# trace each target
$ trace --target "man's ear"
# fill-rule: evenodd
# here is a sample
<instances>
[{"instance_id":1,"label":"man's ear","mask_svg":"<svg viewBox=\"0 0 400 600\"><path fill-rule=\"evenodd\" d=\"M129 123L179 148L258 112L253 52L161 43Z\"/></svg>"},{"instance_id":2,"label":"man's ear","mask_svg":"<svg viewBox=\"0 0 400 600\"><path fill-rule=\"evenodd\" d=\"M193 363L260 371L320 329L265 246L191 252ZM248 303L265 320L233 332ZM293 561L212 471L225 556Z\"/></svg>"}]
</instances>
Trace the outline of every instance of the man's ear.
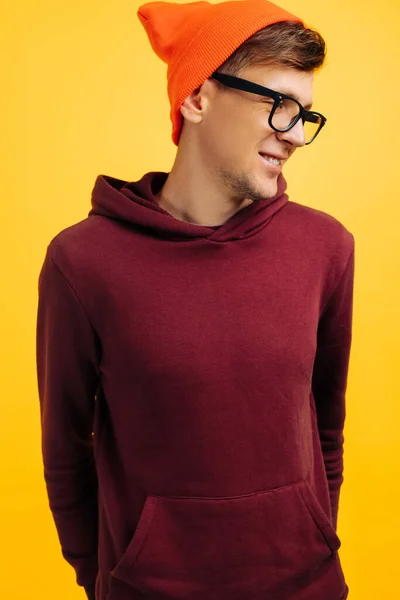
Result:
<instances>
[{"instance_id":1,"label":"man's ear","mask_svg":"<svg viewBox=\"0 0 400 600\"><path fill-rule=\"evenodd\" d=\"M204 113L207 108L210 99L208 81L206 81L188 96L180 107L180 111L185 119L194 123L198 123L202 121Z\"/></svg>"}]
</instances>

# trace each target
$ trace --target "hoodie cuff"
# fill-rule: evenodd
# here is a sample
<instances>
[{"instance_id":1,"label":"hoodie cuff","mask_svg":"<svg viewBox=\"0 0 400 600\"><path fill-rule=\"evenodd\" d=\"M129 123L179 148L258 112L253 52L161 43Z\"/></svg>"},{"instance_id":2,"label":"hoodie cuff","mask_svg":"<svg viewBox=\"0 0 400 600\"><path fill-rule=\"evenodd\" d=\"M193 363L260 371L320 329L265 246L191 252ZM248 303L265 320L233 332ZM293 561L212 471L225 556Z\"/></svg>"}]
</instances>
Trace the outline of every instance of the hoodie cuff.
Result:
<instances>
[{"instance_id":1,"label":"hoodie cuff","mask_svg":"<svg viewBox=\"0 0 400 600\"><path fill-rule=\"evenodd\" d=\"M95 595L95 584L91 585L85 586L84 587L88 600L96 600Z\"/></svg>"},{"instance_id":2,"label":"hoodie cuff","mask_svg":"<svg viewBox=\"0 0 400 600\"><path fill-rule=\"evenodd\" d=\"M83 587L89 600L95 600L95 596L96 582L98 574L98 557L97 553L80 560L78 565L75 566L77 573L77 584Z\"/></svg>"}]
</instances>

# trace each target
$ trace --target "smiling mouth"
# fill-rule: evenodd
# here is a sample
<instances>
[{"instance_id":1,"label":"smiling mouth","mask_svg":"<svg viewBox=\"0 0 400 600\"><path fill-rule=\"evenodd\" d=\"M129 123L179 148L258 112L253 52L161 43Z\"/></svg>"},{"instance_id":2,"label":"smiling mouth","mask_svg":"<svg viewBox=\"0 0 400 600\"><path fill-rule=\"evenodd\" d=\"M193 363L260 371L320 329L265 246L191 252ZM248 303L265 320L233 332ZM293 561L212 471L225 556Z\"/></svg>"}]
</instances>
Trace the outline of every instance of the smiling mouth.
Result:
<instances>
[{"instance_id":1,"label":"smiling mouth","mask_svg":"<svg viewBox=\"0 0 400 600\"><path fill-rule=\"evenodd\" d=\"M283 162L283 160L275 158L275 157L266 154L260 153L259 153L261 157L272 165L277 166L281 166Z\"/></svg>"}]
</instances>

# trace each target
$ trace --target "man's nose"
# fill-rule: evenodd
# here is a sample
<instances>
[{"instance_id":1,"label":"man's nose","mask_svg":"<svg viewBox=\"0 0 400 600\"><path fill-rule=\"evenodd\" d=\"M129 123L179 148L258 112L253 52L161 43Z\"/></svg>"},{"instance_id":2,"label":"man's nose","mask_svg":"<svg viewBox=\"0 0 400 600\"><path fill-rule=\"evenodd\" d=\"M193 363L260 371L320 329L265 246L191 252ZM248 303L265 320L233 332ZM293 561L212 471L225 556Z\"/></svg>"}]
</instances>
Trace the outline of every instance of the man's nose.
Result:
<instances>
[{"instance_id":1,"label":"man's nose","mask_svg":"<svg viewBox=\"0 0 400 600\"><path fill-rule=\"evenodd\" d=\"M290 129L290 130L285 132L277 133L277 135L280 140L289 142L292 146L300 147L305 145L305 138L304 125L302 119L299 119L295 126Z\"/></svg>"}]
</instances>

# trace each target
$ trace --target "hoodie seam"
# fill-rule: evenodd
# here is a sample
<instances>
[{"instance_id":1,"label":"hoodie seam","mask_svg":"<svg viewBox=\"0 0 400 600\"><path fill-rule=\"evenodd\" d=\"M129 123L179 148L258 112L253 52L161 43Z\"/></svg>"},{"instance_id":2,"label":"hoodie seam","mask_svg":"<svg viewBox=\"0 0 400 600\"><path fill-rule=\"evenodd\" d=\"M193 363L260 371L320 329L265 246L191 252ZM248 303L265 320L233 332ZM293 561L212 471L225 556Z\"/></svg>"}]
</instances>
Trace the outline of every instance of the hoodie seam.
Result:
<instances>
[{"instance_id":1,"label":"hoodie seam","mask_svg":"<svg viewBox=\"0 0 400 600\"><path fill-rule=\"evenodd\" d=\"M60 267L52 256L50 256L50 259L62 277L62 278L66 283L71 290L74 296L81 308L94 334L98 337L97 332L88 314L87 310L86 310L82 301L77 293L75 289L69 280L65 275Z\"/></svg>"},{"instance_id":2,"label":"hoodie seam","mask_svg":"<svg viewBox=\"0 0 400 600\"><path fill-rule=\"evenodd\" d=\"M352 249L346 261L345 266L338 279L338 280L334 286L333 290L328 298L322 311L321 310L320 321L327 311L341 283L344 278L351 260L355 254L354 243Z\"/></svg>"}]
</instances>

